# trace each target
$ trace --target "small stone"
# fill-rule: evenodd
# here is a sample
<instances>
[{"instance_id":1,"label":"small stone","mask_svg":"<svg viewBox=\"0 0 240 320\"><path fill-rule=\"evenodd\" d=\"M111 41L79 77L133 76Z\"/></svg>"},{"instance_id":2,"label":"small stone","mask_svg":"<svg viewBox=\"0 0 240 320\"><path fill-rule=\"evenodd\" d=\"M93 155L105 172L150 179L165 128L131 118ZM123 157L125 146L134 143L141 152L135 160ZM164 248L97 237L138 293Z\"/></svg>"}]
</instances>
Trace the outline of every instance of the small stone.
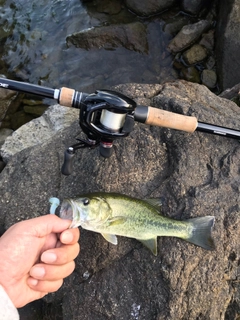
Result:
<instances>
[{"instance_id":1,"label":"small stone","mask_svg":"<svg viewBox=\"0 0 240 320\"><path fill-rule=\"evenodd\" d=\"M203 84L209 88L211 89L215 87L217 83L217 76L215 71L206 69L204 70L203 71L201 76L202 84Z\"/></svg>"},{"instance_id":2,"label":"small stone","mask_svg":"<svg viewBox=\"0 0 240 320\"><path fill-rule=\"evenodd\" d=\"M216 64L215 58L213 56L209 56L206 62L206 65L207 69L213 69L213 68Z\"/></svg>"},{"instance_id":3,"label":"small stone","mask_svg":"<svg viewBox=\"0 0 240 320\"><path fill-rule=\"evenodd\" d=\"M205 32L209 27L210 29L210 22L206 20L202 20L196 23L184 26L181 30L172 40L168 46L168 49L173 53L181 52L182 51L187 48L192 44L197 41L204 31Z\"/></svg>"},{"instance_id":4,"label":"small stone","mask_svg":"<svg viewBox=\"0 0 240 320\"><path fill-rule=\"evenodd\" d=\"M199 62L203 61L207 56L207 50L202 46L198 44L195 44L188 50L183 53L183 58L184 62L188 65L192 65Z\"/></svg>"},{"instance_id":5,"label":"small stone","mask_svg":"<svg viewBox=\"0 0 240 320\"><path fill-rule=\"evenodd\" d=\"M208 32L202 35L202 39L200 40L199 44L203 46L209 50L213 50L214 48L214 35L215 31L213 30L209 30Z\"/></svg>"},{"instance_id":6,"label":"small stone","mask_svg":"<svg viewBox=\"0 0 240 320\"><path fill-rule=\"evenodd\" d=\"M182 68L181 72L181 76L184 77L182 78L188 81L196 83L200 83L200 76L198 70L194 67L193 66L186 68Z\"/></svg>"}]
</instances>

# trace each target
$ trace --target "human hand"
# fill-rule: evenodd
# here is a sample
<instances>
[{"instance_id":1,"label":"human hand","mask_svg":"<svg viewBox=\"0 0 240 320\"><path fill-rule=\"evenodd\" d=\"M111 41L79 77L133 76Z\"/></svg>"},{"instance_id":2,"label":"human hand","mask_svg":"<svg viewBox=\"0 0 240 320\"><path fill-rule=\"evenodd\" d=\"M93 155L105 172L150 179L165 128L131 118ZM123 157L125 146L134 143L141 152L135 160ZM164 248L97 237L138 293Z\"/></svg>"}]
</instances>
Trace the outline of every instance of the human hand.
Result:
<instances>
[{"instance_id":1,"label":"human hand","mask_svg":"<svg viewBox=\"0 0 240 320\"><path fill-rule=\"evenodd\" d=\"M72 221L64 220L54 215L47 215L36 218L20 222L14 225L7 230L0 239L0 282L15 306L19 308L30 302L41 298L50 292L57 291L61 286L64 278L71 274L75 267L74 260L79 252L79 246L78 242L79 236L79 229L67 229Z\"/></svg>"}]
</instances>

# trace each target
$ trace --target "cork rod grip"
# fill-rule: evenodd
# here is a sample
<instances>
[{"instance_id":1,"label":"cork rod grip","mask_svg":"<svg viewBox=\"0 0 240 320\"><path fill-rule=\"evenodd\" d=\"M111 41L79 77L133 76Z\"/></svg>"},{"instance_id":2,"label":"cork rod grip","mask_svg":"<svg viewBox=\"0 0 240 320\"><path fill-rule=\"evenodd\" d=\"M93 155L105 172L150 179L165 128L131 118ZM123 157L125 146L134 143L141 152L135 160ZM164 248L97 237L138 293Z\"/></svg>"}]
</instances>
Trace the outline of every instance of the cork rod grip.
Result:
<instances>
[{"instance_id":1,"label":"cork rod grip","mask_svg":"<svg viewBox=\"0 0 240 320\"><path fill-rule=\"evenodd\" d=\"M68 107L72 107L73 100L75 92L75 90L64 87L62 87L60 92L59 101L60 105Z\"/></svg>"},{"instance_id":2,"label":"cork rod grip","mask_svg":"<svg viewBox=\"0 0 240 320\"><path fill-rule=\"evenodd\" d=\"M151 107L148 107L148 115L145 124L159 126L174 129L180 130L193 133L196 130L198 123L196 118L191 116L187 116L170 112L164 110Z\"/></svg>"}]
</instances>

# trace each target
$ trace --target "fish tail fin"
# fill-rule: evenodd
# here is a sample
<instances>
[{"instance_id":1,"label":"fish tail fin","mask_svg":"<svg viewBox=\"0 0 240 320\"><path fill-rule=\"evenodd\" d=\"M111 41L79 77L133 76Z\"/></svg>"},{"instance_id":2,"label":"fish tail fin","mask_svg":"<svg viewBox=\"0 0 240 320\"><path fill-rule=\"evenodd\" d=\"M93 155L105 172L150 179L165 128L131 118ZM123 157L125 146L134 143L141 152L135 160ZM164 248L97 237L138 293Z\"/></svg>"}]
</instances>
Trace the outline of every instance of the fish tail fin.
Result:
<instances>
[{"instance_id":1,"label":"fish tail fin","mask_svg":"<svg viewBox=\"0 0 240 320\"><path fill-rule=\"evenodd\" d=\"M209 250L214 250L215 246L214 241L211 234L212 228L214 226L215 218L214 216L207 216L203 217L193 218L186 221L190 223L191 223L193 227L190 237L185 239L185 240L203 248Z\"/></svg>"}]
</instances>

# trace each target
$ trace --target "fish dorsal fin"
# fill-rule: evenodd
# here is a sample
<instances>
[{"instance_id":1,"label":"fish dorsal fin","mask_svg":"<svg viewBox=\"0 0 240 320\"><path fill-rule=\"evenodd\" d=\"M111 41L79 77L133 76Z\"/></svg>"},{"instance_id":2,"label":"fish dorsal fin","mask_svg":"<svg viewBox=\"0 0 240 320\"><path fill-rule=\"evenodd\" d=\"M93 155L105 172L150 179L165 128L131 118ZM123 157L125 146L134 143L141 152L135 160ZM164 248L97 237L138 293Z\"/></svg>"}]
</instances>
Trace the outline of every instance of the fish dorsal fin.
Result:
<instances>
[{"instance_id":1,"label":"fish dorsal fin","mask_svg":"<svg viewBox=\"0 0 240 320\"><path fill-rule=\"evenodd\" d=\"M152 206L159 211L161 210L162 203L160 199L154 198L148 198L143 200Z\"/></svg>"},{"instance_id":2,"label":"fish dorsal fin","mask_svg":"<svg viewBox=\"0 0 240 320\"><path fill-rule=\"evenodd\" d=\"M117 245L118 242L117 239L116 235L102 233L102 235L105 239L106 240L111 243L115 245Z\"/></svg>"},{"instance_id":3,"label":"fish dorsal fin","mask_svg":"<svg viewBox=\"0 0 240 320\"><path fill-rule=\"evenodd\" d=\"M136 239L139 241L150 250L151 250L152 253L156 256L157 256L157 237L153 237L155 238L146 239L148 240Z\"/></svg>"}]
</instances>

